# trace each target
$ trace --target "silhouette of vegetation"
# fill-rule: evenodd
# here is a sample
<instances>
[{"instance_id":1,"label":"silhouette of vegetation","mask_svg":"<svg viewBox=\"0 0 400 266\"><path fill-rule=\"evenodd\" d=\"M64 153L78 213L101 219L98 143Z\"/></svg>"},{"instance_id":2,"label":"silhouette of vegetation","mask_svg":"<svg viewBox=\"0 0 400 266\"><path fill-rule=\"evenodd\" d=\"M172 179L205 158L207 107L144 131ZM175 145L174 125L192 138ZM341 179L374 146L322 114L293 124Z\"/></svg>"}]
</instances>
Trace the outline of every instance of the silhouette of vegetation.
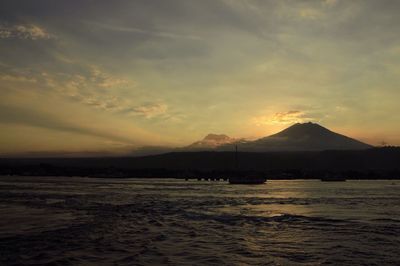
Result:
<instances>
[{"instance_id":1,"label":"silhouette of vegetation","mask_svg":"<svg viewBox=\"0 0 400 266\"><path fill-rule=\"evenodd\" d=\"M263 175L270 179L306 179L323 178L328 175L344 176L348 179L400 179L400 147L383 147L365 150L347 151L297 152L279 152L255 153L239 152L238 157L240 168L235 168L235 152L177 152L151 156L137 157L103 158L40 158L0 159L0 175L60 176L118 177L169 178L229 178L229 176Z\"/></svg>"}]
</instances>

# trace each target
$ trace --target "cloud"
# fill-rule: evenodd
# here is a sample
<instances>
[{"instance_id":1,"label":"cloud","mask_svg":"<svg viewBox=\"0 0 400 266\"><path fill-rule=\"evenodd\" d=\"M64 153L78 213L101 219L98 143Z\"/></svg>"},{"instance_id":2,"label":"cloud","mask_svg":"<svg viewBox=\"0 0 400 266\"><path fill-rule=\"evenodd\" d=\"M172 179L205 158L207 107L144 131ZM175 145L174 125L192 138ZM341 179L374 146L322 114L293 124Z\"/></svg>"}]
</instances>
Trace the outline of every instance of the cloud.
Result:
<instances>
[{"instance_id":1,"label":"cloud","mask_svg":"<svg viewBox=\"0 0 400 266\"><path fill-rule=\"evenodd\" d=\"M117 88L121 86L134 86L126 80L111 76L111 75L99 70L98 68L93 68L89 75L90 76L74 75L68 77L67 81L63 82L59 85L55 85L57 89L67 96L84 104L104 111L116 113L122 113L135 116L141 116L150 119L163 115L167 115L168 107L165 103L160 102L139 104L132 102L132 100L119 97L115 91L103 90L104 89Z\"/></svg>"},{"instance_id":2,"label":"cloud","mask_svg":"<svg viewBox=\"0 0 400 266\"><path fill-rule=\"evenodd\" d=\"M90 97L82 98L81 101L86 104L93 107L107 111L118 111L124 108L122 104L118 98L114 96L112 96L108 98L104 98L100 99L93 96L94 97Z\"/></svg>"},{"instance_id":3,"label":"cloud","mask_svg":"<svg viewBox=\"0 0 400 266\"><path fill-rule=\"evenodd\" d=\"M40 81L37 76L37 72L33 70L26 68L24 68L14 67L4 63L0 62L0 80L1 84L18 83L22 84L25 83L31 83L31 86L33 83L37 83Z\"/></svg>"},{"instance_id":4,"label":"cloud","mask_svg":"<svg viewBox=\"0 0 400 266\"><path fill-rule=\"evenodd\" d=\"M133 83L125 79L110 74L102 70L97 66L86 67L79 73L57 73L55 74L47 72L40 73L47 87L56 92L71 99L92 107L106 111L120 111L131 107L130 102L117 96L115 90L125 86L133 87Z\"/></svg>"},{"instance_id":5,"label":"cloud","mask_svg":"<svg viewBox=\"0 0 400 266\"><path fill-rule=\"evenodd\" d=\"M167 105L163 103L146 103L146 104L138 106L126 110L124 111L132 115L136 115L143 116L146 118L152 118L158 116L164 115L167 113L168 109L168 105Z\"/></svg>"},{"instance_id":6,"label":"cloud","mask_svg":"<svg viewBox=\"0 0 400 266\"><path fill-rule=\"evenodd\" d=\"M36 83L37 81L35 78L31 77L24 76L20 75L4 74L0 74L0 81L9 82L19 82L32 83Z\"/></svg>"},{"instance_id":7,"label":"cloud","mask_svg":"<svg viewBox=\"0 0 400 266\"><path fill-rule=\"evenodd\" d=\"M110 74L104 71L99 67L92 64L86 74L75 74L71 75L67 74L61 74L62 77L52 76L46 73L47 84L54 89L69 97L86 105L105 111L122 114L126 114L130 116L141 116L150 119L161 116L163 116L169 119L168 110L168 105L160 101L156 102L149 102L142 104L132 102L132 100L119 97L115 90L109 90L112 89L117 89L123 87L134 87L133 83L125 79Z\"/></svg>"},{"instance_id":8,"label":"cloud","mask_svg":"<svg viewBox=\"0 0 400 266\"><path fill-rule=\"evenodd\" d=\"M333 6L337 4L338 2L338 0L324 0L323 3L328 6Z\"/></svg>"},{"instance_id":9,"label":"cloud","mask_svg":"<svg viewBox=\"0 0 400 266\"><path fill-rule=\"evenodd\" d=\"M301 18L306 19L314 20L322 18L324 15L324 13L319 10L312 8L301 8L298 13Z\"/></svg>"},{"instance_id":10,"label":"cloud","mask_svg":"<svg viewBox=\"0 0 400 266\"><path fill-rule=\"evenodd\" d=\"M0 25L0 39L26 39L30 40L49 39L53 38L53 36L48 33L45 29L37 25L31 24L23 24L11 25L11 26L2 24L4 25Z\"/></svg>"},{"instance_id":11,"label":"cloud","mask_svg":"<svg viewBox=\"0 0 400 266\"><path fill-rule=\"evenodd\" d=\"M94 65L85 66L77 64L73 69L79 69L73 73L35 70L12 68L5 66L0 66L0 71L4 72L0 76L0 81L12 83L16 84L21 82L22 86L8 86L15 90L19 88L26 89L24 82L36 84L30 88L40 90L46 89L50 92L76 102L107 112L132 116L142 117L150 119L162 116L165 120L176 121L183 119L181 115L168 114L168 105L161 100L155 101L146 101L141 103L129 97L121 97L119 89L124 88L134 89L135 85L134 83L117 75L113 75L101 69L101 67Z\"/></svg>"},{"instance_id":12,"label":"cloud","mask_svg":"<svg viewBox=\"0 0 400 266\"><path fill-rule=\"evenodd\" d=\"M91 66L91 75L90 80L98 86L104 88L111 88L119 86L123 86L128 84L127 80L115 77L101 70L99 67L95 66Z\"/></svg>"},{"instance_id":13,"label":"cloud","mask_svg":"<svg viewBox=\"0 0 400 266\"><path fill-rule=\"evenodd\" d=\"M284 125L288 124L301 123L309 121L315 121L316 119L312 117L311 116L311 115L305 112L297 110L289 110L291 111L282 112L278 112L273 114L269 116L262 116L254 117L252 122L258 126L283 124Z\"/></svg>"},{"instance_id":14,"label":"cloud","mask_svg":"<svg viewBox=\"0 0 400 266\"><path fill-rule=\"evenodd\" d=\"M86 21L84 22L88 24L102 29L120 32L142 34L157 37L175 39L182 39L201 40L201 37L195 35L185 34L173 33L173 32L158 30L152 30L133 27L126 27L113 25L109 24L104 24L90 21Z\"/></svg>"}]
</instances>

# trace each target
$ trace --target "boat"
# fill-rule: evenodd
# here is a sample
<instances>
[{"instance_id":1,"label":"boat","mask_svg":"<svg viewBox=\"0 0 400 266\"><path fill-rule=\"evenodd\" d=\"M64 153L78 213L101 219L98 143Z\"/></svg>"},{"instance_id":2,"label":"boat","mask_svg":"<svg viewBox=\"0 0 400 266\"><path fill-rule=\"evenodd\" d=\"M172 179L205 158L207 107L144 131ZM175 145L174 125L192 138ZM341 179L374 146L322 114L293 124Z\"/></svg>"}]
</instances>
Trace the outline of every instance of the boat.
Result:
<instances>
[{"instance_id":1,"label":"boat","mask_svg":"<svg viewBox=\"0 0 400 266\"><path fill-rule=\"evenodd\" d=\"M238 169L239 169L238 164L238 152L237 145L235 145L235 154L236 170L234 174L229 177L229 183L232 184L264 184L267 180L266 178L258 175L251 175L247 174L243 175L240 175Z\"/></svg>"}]
</instances>

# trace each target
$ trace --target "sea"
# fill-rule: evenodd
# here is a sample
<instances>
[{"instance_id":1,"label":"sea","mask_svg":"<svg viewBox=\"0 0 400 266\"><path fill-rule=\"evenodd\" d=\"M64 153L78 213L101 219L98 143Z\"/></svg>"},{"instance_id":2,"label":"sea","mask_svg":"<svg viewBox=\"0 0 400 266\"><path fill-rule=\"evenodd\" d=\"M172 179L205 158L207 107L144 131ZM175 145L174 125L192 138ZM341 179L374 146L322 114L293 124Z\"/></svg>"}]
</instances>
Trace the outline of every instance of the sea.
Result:
<instances>
[{"instance_id":1,"label":"sea","mask_svg":"<svg viewBox=\"0 0 400 266\"><path fill-rule=\"evenodd\" d=\"M107 179L76 177L27 177L5 176L0 178L0 265L400 265L400 181L371 181L322 182L318 180L273 180L261 185L232 185L223 181L187 181L179 179Z\"/></svg>"}]
</instances>

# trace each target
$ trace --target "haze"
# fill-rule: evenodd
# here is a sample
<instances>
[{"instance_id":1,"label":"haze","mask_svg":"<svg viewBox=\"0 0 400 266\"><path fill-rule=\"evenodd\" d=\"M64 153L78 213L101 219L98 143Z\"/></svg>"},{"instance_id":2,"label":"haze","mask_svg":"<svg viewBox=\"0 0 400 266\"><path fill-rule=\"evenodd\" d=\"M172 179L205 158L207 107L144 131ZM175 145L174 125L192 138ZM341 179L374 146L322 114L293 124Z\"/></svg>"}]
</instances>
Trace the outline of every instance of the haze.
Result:
<instances>
[{"instance_id":1,"label":"haze","mask_svg":"<svg viewBox=\"0 0 400 266\"><path fill-rule=\"evenodd\" d=\"M337 0L315 1L210 0L74 1L24 1L10 0L0 2L0 154L20 154L30 152L117 152L131 150L141 146L184 146L202 138L209 133L223 133L232 137L258 138L274 133L295 123L310 121L319 123L331 129L374 145L384 141L392 145L400 145L399 89L400 73L400 1L343 1Z\"/></svg>"}]
</instances>

